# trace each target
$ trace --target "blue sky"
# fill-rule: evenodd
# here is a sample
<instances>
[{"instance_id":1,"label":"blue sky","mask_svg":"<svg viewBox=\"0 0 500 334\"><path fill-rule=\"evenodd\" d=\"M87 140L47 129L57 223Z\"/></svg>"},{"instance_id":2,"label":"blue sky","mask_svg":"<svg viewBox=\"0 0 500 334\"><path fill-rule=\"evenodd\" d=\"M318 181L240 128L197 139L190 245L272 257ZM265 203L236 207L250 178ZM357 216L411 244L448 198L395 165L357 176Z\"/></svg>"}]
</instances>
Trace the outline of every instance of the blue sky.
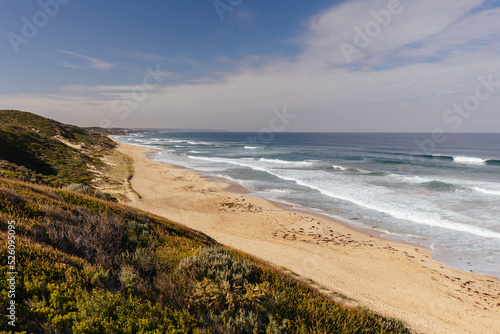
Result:
<instances>
[{"instance_id":1,"label":"blue sky","mask_svg":"<svg viewBox=\"0 0 500 334\"><path fill-rule=\"evenodd\" d=\"M219 1L159 0L136 1L58 0L25 1L5 0L0 4L0 109L13 108L35 112L64 122L87 126L191 128L209 128L242 131L257 131L268 126L278 109L295 116L285 131L393 131L498 132L500 123L500 1L466 0L393 0L303 1L223 0Z\"/></svg>"}]
</instances>

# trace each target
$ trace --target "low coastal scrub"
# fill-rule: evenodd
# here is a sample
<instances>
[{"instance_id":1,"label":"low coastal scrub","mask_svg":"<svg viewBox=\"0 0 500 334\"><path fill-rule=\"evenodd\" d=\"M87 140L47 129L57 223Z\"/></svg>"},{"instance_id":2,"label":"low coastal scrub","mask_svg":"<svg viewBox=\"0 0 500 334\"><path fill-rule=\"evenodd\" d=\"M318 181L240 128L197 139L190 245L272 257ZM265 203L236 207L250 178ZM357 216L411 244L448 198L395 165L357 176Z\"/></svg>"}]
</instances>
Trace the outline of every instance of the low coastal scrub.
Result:
<instances>
[{"instance_id":1,"label":"low coastal scrub","mask_svg":"<svg viewBox=\"0 0 500 334\"><path fill-rule=\"evenodd\" d=\"M0 252L7 254L7 221L16 221L16 256L18 272L16 279L16 327L14 332L43 333L410 333L400 321L384 318L366 309L341 306L265 264L248 256L223 247L204 235L155 216L82 193L5 179L0 179ZM5 311L8 301L6 284L0 286L0 305ZM0 271L8 272L7 258L0 258ZM1 316L0 328L9 329L6 316Z\"/></svg>"},{"instance_id":2,"label":"low coastal scrub","mask_svg":"<svg viewBox=\"0 0 500 334\"><path fill-rule=\"evenodd\" d=\"M70 184L62 187L63 189L92 196L102 199L110 201L117 202L116 198L109 194L93 188L87 185L75 183Z\"/></svg>"}]
</instances>

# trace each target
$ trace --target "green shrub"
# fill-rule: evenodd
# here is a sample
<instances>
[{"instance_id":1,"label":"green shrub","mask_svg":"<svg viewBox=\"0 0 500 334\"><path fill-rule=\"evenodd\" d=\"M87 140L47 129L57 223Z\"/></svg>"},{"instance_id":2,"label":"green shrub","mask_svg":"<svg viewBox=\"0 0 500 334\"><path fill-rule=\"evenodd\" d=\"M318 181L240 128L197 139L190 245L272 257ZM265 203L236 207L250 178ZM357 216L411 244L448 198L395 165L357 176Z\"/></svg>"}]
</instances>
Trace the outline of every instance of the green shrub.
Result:
<instances>
[{"instance_id":1,"label":"green shrub","mask_svg":"<svg viewBox=\"0 0 500 334\"><path fill-rule=\"evenodd\" d=\"M72 183L68 185L62 187L62 189L70 191L79 192L77 193L85 194L89 195L93 193L93 189L90 186L82 184L76 183Z\"/></svg>"},{"instance_id":2,"label":"green shrub","mask_svg":"<svg viewBox=\"0 0 500 334\"><path fill-rule=\"evenodd\" d=\"M104 271L98 270L92 278L91 281L92 285L97 288L101 288L106 289L109 287L110 281L110 276L109 271Z\"/></svg>"},{"instance_id":3,"label":"green shrub","mask_svg":"<svg viewBox=\"0 0 500 334\"><path fill-rule=\"evenodd\" d=\"M290 325L290 321L284 320L280 325L270 314L266 326L260 323L258 315L252 312L240 311L237 315L228 319L216 315L212 313L209 314L209 324L216 333L225 333L229 334L236 333L255 333L278 334L282 334L289 333Z\"/></svg>"},{"instance_id":4,"label":"green shrub","mask_svg":"<svg viewBox=\"0 0 500 334\"><path fill-rule=\"evenodd\" d=\"M232 288L242 287L250 283L257 283L257 274L253 266L247 261L234 258L230 251L222 247L214 246L216 247L205 248L200 251L197 256L189 257L182 260L179 265L179 271L189 273L196 281L201 281L205 278L212 280L220 284L228 283Z\"/></svg>"},{"instance_id":5,"label":"green shrub","mask_svg":"<svg viewBox=\"0 0 500 334\"><path fill-rule=\"evenodd\" d=\"M143 279L150 283L153 281L157 274L160 270L153 248L143 248L139 247L133 252L128 252L122 253L121 257L121 261L122 265L128 265L134 268Z\"/></svg>"},{"instance_id":6,"label":"green shrub","mask_svg":"<svg viewBox=\"0 0 500 334\"><path fill-rule=\"evenodd\" d=\"M103 192L99 190L95 190L92 195L97 198L108 201L114 202L118 202L117 198L108 193Z\"/></svg>"},{"instance_id":7,"label":"green shrub","mask_svg":"<svg viewBox=\"0 0 500 334\"><path fill-rule=\"evenodd\" d=\"M121 283L122 283L123 287L129 290L135 290L137 287L139 283L139 275L137 275L133 267L127 266L123 266L121 270L119 277Z\"/></svg>"},{"instance_id":8,"label":"green shrub","mask_svg":"<svg viewBox=\"0 0 500 334\"><path fill-rule=\"evenodd\" d=\"M62 189L79 193L95 197L101 199L114 202L118 202L116 198L109 194L93 188L92 187L85 184L79 183L72 183L70 184L62 187Z\"/></svg>"},{"instance_id":9,"label":"green shrub","mask_svg":"<svg viewBox=\"0 0 500 334\"><path fill-rule=\"evenodd\" d=\"M134 220L128 220L125 226L127 233L128 243L136 247L139 245L147 245L149 240L150 230L147 223L141 223Z\"/></svg>"},{"instance_id":10,"label":"green shrub","mask_svg":"<svg viewBox=\"0 0 500 334\"><path fill-rule=\"evenodd\" d=\"M219 247L211 247L200 250L196 256L186 258L181 261L177 270L177 275L186 275L194 281L188 296L188 308L219 333L250 333L265 332L270 323L265 304L272 299L269 284L260 280L258 269L246 260L236 258L229 250ZM268 328L281 328L275 324Z\"/></svg>"}]
</instances>

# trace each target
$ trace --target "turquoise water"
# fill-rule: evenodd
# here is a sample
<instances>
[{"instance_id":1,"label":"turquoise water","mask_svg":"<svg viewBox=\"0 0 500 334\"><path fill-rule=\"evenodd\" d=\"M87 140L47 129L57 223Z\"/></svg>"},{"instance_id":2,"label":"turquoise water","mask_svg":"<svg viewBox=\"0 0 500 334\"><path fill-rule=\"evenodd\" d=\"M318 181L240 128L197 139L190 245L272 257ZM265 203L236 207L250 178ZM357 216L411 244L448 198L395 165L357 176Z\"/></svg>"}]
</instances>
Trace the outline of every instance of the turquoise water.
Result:
<instances>
[{"instance_id":1,"label":"turquoise water","mask_svg":"<svg viewBox=\"0 0 500 334\"><path fill-rule=\"evenodd\" d=\"M387 233L386 237L395 240L405 240L431 248L434 252L433 258L445 264L461 269L500 277L500 134L448 134L437 143L431 134L310 133L276 133L265 138L254 133L198 132L163 132L114 137L118 141L155 148L155 160L186 167L207 175L226 177L250 189L256 195L334 217L356 226L376 229Z\"/></svg>"}]
</instances>

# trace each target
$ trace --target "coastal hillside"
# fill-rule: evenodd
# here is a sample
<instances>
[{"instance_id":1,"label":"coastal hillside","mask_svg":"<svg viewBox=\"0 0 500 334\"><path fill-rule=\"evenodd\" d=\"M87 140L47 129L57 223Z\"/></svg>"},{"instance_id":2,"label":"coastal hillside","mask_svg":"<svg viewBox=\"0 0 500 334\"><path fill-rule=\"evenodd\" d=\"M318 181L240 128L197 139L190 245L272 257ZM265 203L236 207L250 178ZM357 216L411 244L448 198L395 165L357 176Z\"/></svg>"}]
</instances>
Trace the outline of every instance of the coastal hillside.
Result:
<instances>
[{"instance_id":1,"label":"coastal hillside","mask_svg":"<svg viewBox=\"0 0 500 334\"><path fill-rule=\"evenodd\" d=\"M76 126L63 124L28 112L13 110L0 110L0 176L8 177L30 182L58 186L74 183L90 185L95 176L95 171L103 164L100 158L115 146L115 142L104 136L93 134L87 130Z\"/></svg>"},{"instance_id":2,"label":"coastal hillside","mask_svg":"<svg viewBox=\"0 0 500 334\"><path fill-rule=\"evenodd\" d=\"M168 220L109 200L92 192L83 193L66 186L69 182L90 182L93 176L92 168L102 154L112 149L114 143L105 137L91 135L85 130L45 119L29 113L3 111L0 142L4 164L0 185L0 253L0 270L9 278L0 285L0 303L3 315L0 319L0 333L392 333L411 333L400 321L386 318L363 308L349 306L336 302L271 266L250 256L222 246L209 237ZM71 173L78 165L81 178ZM23 182L25 175L34 178ZM20 152L29 152L23 158ZM23 173L16 171L23 166Z\"/></svg>"},{"instance_id":3,"label":"coastal hillside","mask_svg":"<svg viewBox=\"0 0 500 334\"><path fill-rule=\"evenodd\" d=\"M0 178L0 253L7 254L9 224L15 226L15 279L14 298L8 298L10 290L5 283L1 286L0 301L4 313L11 300L15 300L16 327L11 333L26 331L30 333L410 333L399 321L386 319L365 309L339 305L258 260L223 247L204 235L158 217L114 203L60 189ZM5 255L0 260L0 268L3 273L12 271ZM0 319L0 328L9 329L8 318L3 315Z\"/></svg>"}]
</instances>

